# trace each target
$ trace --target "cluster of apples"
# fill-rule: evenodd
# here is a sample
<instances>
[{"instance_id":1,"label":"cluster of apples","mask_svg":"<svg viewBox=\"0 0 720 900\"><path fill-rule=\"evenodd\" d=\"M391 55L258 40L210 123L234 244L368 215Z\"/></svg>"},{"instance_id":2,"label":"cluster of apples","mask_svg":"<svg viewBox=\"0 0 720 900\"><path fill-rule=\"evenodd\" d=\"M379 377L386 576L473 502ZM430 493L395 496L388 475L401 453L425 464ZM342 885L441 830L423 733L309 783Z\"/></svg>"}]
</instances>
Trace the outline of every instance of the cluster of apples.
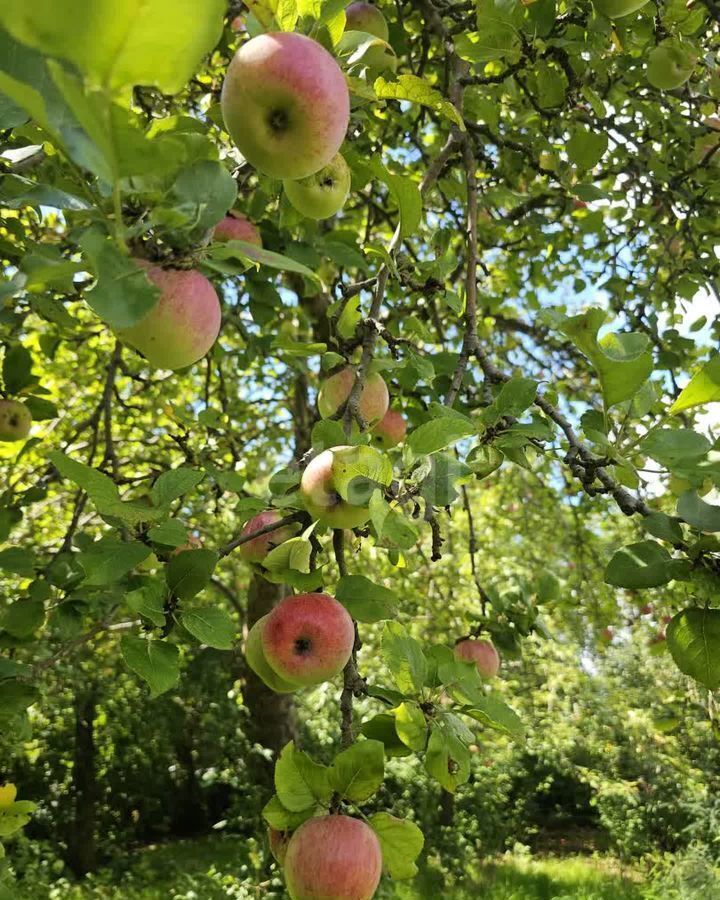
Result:
<instances>
[{"instance_id":1,"label":"cluster of apples","mask_svg":"<svg viewBox=\"0 0 720 900\"><path fill-rule=\"evenodd\" d=\"M294 900L371 900L377 889L382 872L382 854L378 838L370 827L359 819L339 814L312 817L298 827L290 837L274 829L269 830L270 847L277 861L283 868L289 895Z\"/></svg>"}]
</instances>

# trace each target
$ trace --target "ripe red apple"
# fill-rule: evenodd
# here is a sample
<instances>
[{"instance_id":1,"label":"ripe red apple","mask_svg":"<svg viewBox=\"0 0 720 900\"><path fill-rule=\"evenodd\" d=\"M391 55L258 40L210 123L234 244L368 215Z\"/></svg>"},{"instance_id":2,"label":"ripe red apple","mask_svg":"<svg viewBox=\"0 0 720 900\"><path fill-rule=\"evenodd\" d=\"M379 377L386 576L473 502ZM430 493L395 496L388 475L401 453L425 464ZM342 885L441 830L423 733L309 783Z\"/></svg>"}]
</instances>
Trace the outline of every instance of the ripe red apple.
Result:
<instances>
[{"instance_id":1,"label":"ripe red apple","mask_svg":"<svg viewBox=\"0 0 720 900\"><path fill-rule=\"evenodd\" d=\"M307 217L318 220L333 216L342 208L349 194L351 182L350 170L342 155L337 153L328 165L311 175L299 180L286 179L283 183L284 189L290 203L298 212Z\"/></svg>"},{"instance_id":2,"label":"ripe red apple","mask_svg":"<svg viewBox=\"0 0 720 900\"><path fill-rule=\"evenodd\" d=\"M285 877L291 900L371 900L376 892L382 872L382 855L379 841L370 827L360 820L342 815L328 815L307 820L292 834L285 858Z\"/></svg>"},{"instance_id":3,"label":"ripe red apple","mask_svg":"<svg viewBox=\"0 0 720 900\"><path fill-rule=\"evenodd\" d=\"M291 835L286 831L282 831L269 827L267 831L270 850L273 856L280 867L284 865L287 849Z\"/></svg>"},{"instance_id":4,"label":"ripe red apple","mask_svg":"<svg viewBox=\"0 0 720 900\"><path fill-rule=\"evenodd\" d=\"M395 410L389 409L381 420L372 430L372 439L374 444L385 450L389 449L404 441L407 430L407 424L402 414Z\"/></svg>"},{"instance_id":5,"label":"ripe red apple","mask_svg":"<svg viewBox=\"0 0 720 900\"><path fill-rule=\"evenodd\" d=\"M389 33L387 23L381 11L371 3L363 2L353 2L346 9L346 32L350 30L364 32L376 36L384 41L388 40Z\"/></svg>"},{"instance_id":6,"label":"ripe red apple","mask_svg":"<svg viewBox=\"0 0 720 900\"><path fill-rule=\"evenodd\" d=\"M248 633L245 645L245 655L247 663L259 678L272 690L278 693L291 693L298 689L299 685L280 677L268 663L263 649L262 638L263 632L269 618L269 614L256 621Z\"/></svg>"},{"instance_id":7,"label":"ripe red apple","mask_svg":"<svg viewBox=\"0 0 720 900\"><path fill-rule=\"evenodd\" d=\"M365 524L370 519L370 513L366 503L353 504L343 499L336 489L333 468L334 461L342 465L343 456L353 452L354 448L344 445L323 451L309 463L302 475L300 486L300 493L307 510L313 518L333 528L352 529Z\"/></svg>"},{"instance_id":8,"label":"ripe red apple","mask_svg":"<svg viewBox=\"0 0 720 900\"><path fill-rule=\"evenodd\" d=\"M331 679L341 672L350 657L354 643L355 633L353 622L345 608L331 596L320 592L286 596L269 614L261 633L263 653L271 668L285 681L304 686L315 685Z\"/></svg>"},{"instance_id":9,"label":"ripe red apple","mask_svg":"<svg viewBox=\"0 0 720 900\"><path fill-rule=\"evenodd\" d=\"M497 650L489 640L468 638L456 644L454 652L457 659L467 662L474 662L481 677L488 679L496 676L500 667L500 658Z\"/></svg>"},{"instance_id":10,"label":"ripe red apple","mask_svg":"<svg viewBox=\"0 0 720 900\"><path fill-rule=\"evenodd\" d=\"M648 2L648 0L593 0L595 7L608 18L620 18L628 15L638 10Z\"/></svg>"},{"instance_id":11,"label":"ripe red apple","mask_svg":"<svg viewBox=\"0 0 720 900\"><path fill-rule=\"evenodd\" d=\"M221 320L221 310L218 296L209 280L196 270L163 269L138 259L137 263L146 269L148 278L160 289L160 297L155 307L139 322L128 328L117 330L120 339L142 353L153 367L168 369L180 369L199 361L211 349L219 333Z\"/></svg>"},{"instance_id":12,"label":"ripe red apple","mask_svg":"<svg viewBox=\"0 0 720 900\"><path fill-rule=\"evenodd\" d=\"M318 409L322 418L328 418L334 415L347 400L352 390L355 380L355 368L351 366L346 366L323 381L318 396ZM360 395L358 407L360 414L367 423L371 425L380 421L388 410L389 402L389 394L387 386L379 373L372 373L366 378Z\"/></svg>"},{"instance_id":13,"label":"ripe red apple","mask_svg":"<svg viewBox=\"0 0 720 900\"><path fill-rule=\"evenodd\" d=\"M227 129L240 151L251 164L265 174L279 178L303 178L316 172L331 161L343 142L349 121L349 92L345 78L335 59L317 42L301 34L285 32L261 34L242 45L235 55L227 71L221 94L221 107Z\"/></svg>"},{"instance_id":14,"label":"ripe red apple","mask_svg":"<svg viewBox=\"0 0 720 900\"><path fill-rule=\"evenodd\" d=\"M260 563L271 550L295 535L297 529L291 525L285 525L278 529L271 531L252 539L238 548L238 553L241 558L250 563ZM264 527L280 520L282 516L279 511L274 509L265 511L250 519L242 529L241 535L251 534Z\"/></svg>"},{"instance_id":15,"label":"ripe red apple","mask_svg":"<svg viewBox=\"0 0 720 900\"><path fill-rule=\"evenodd\" d=\"M237 212L231 211L214 227L213 238L216 241L223 242L231 240L243 241L249 243L262 247L262 240L257 227L244 216Z\"/></svg>"},{"instance_id":16,"label":"ripe red apple","mask_svg":"<svg viewBox=\"0 0 720 900\"><path fill-rule=\"evenodd\" d=\"M20 401L12 400L0 400L0 442L12 442L25 439L29 434L32 422L32 415L29 409Z\"/></svg>"}]
</instances>

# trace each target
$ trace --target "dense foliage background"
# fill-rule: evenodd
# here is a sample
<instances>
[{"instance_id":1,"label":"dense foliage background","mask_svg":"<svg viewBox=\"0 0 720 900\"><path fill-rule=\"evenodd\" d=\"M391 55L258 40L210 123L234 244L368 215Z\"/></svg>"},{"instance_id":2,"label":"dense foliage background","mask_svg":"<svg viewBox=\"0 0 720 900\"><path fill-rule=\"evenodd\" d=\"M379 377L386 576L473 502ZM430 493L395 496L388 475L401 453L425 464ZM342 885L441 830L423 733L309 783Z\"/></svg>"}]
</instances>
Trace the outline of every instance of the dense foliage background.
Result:
<instances>
[{"instance_id":1,"label":"dense foliage background","mask_svg":"<svg viewBox=\"0 0 720 900\"><path fill-rule=\"evenodd\" d=\"M289 740L327 766L349 742L383 741L386 757L365 813L384 811L421 827L420 897L464 880L482 858L515 848L607 849L624 860L690 852L696 894L707 898L718 849L720 767L716 694L720 681L720 456L716 450L720 244L720 11L714 0L654 2L614 20L587 0L427 0L378 4L388 22L390 50L369 39L347 48L343 0L85 2L5 0L0 11L0 213L2 399L20 399L34 416L29 440L0 443L0 781L17 785L18 799L0 792L0 838L8 837L0 890L68 896L65 879L97 871L124 872L128 852L142 844L219 832L242 837L243 853L231 880L206 882L200 896L283 896L266 844L262 811L273 794L273 761ZM339 216L316 223L291 208L279 183L248 166L225 133L218 101L225 72L237 46L268 29L308 33L334 53L348 78L352 112L343 153L352 170L352 193ZM346 359L359 366L357 391L370 371L380 371L409 427L406 443L357 468L375 487L368 526L343 533L303 523L293 553L254 570L236 552L242 525L262 508L303 513L297 486L303 466L324 447L371 441L351 415L320 420L315 403L322 377ZM362 645L344 679L291 695L273 695L244 663L243 636L285 593L319 586L342 599L357 622ZM205 273L223 301L221 336L203 361L177 373L155 369L114 333L142 319L158 298L132 257ZM500 676L490 687L440 672L443 650L468 633L490 635L504 658ZM213 226L233 207L258 225L264 248L213 241ZM648 78L651 53L669 41L684 58L687 78L662 90ZM414 830L392 861L396 877L414 874ZM412 732L397 724L400 706L419 714ZM665 879L662 896L692 890Z\"/></svg>"}]
</instances>

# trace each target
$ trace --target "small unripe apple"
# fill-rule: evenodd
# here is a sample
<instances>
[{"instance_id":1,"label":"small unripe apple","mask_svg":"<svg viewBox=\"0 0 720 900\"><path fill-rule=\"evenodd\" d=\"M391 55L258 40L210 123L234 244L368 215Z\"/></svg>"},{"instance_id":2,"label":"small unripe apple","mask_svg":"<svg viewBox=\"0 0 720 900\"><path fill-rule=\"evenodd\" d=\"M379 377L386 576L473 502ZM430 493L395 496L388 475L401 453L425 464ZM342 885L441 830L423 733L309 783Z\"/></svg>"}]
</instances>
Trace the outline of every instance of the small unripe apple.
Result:
<instances>
[{"instance_id":1,"label":"small unripe apple","mask_svg":"<svg viewBox=\"0 0 720 900\"><path fill-rule=\"evenodd\" d=\"M404 441L407 431L407 424L402 414L395 410L389 409L384 416L372 430L372 440L375 445L386 450L395 446Z\"/></svg>"},{"instance_id":2,"label":"small unripe apple","mask_svg":"<svg viewBox=\"0 0 720 900\"><path fill-rule=\"evenodd\" d=\"M350 192L351 178L350 170L342 155L338 153L328 164L316 173L299 180L285 180L283 184L288 200L297 211L306 217L318 220L333 216L342 208Z\"/></svg>"},{"instance_id":3,"label":"small unripe apple","mask_svg":"<svg viewBox=\"0 0 720 900\"><path fill-rule=\"evenodd\" d=\"M262 640L263 631L269 617L269 613L255 622L248 633L245 645L245 655L248 665L263 682L272 690L278 693L290 693L296 691L299 685L280 677L269 664L265 656Z\"/></svg>"},{"instance_id":4,"label":"small unripe apple","mask_svg":"<svg viewBox=\"0 0 720 900\"><path fill-rule=\"evenodd\" d=\"M649 0L593 0L594 6L604 15L609 18L620 18L635 12L644 6Z\"/></svg>"},{"instance_id":5,"label":"small unripe apple","mask_svg":"<svg viewBox=\"0 0 720 900\"><path fill-rule=\"evenodd\" d=\"M389 35L387 22L381 11L371 3L363 2L353 2L346 9L346 31L358 31L371 34L387 42Z\"/></svg>"},{"instance_id":6,"label":"small unripe apple","mask_svg":"<svg viewBox=\"0 0 720 900\"><path fill-rule=\"evenodd\" d=\"M302 178L312 174L328 164L341 147L349 122L349 93L345 77L334 58L317 42L301 34L284 32L260 34L241 46L228 67L221 94L221 106L226 127L236 145L247 160L261 172L277 178Z\"/></svg>"},{"instance_id":7,"label":"small unripe apple","mask_svg":"<svg viewBox=\"0 0 720 900\"><path fill-rule=\"evenodd\" d=\"M286 596L269 614L261 632L263 653L270 667L285 681L304 686L316 685L333 678L342 670L349 660L355 640L355 629L351 618L344 606L331 596L320 592Z\"/></svg>"},{"instance_id":8,"label":"small unripe apple","mask_svg":"<svg viewBox=\"0 0 720 900\"><path fill-rule=\"evenodd\" d=\"M260 563L272 549L292 537L296 532L296 528L291 525L285 525L280 528L261 535L241 545L238 549L238 555L247 562L254 563ZM242 529L241 536L247 535L257 531L264 527L282 519L281 513L277 510L267 510L250 519Z\"/></svg>"},{"instance_id":9,"label":"small unripe apple","mask_svg":"<svg viewBox=\"0 0 720 900\"><path fill-rule=\"evenodd\" d=\"M500 657L494 645L489 640L467 638L456 644L454 652L457 659L467 662L473 662L482 678L488 679L496 676L500 667Z\"/></svg>"},{"instance_id":10,"label":"small unripe apple","mask_svg":"<svg viewBox=\"0 0 720 900\"><path fill-rule=\"evenodd\" d=\"M352 453L354 448L344 445L323 451L309 463L302 475L300 485L300 493L307 510L313 518L333 528L350 529L363 525L370 519L370 511L365 503L355 505L343 499L336 489L333 467L335 459L341 464L344 454Z\"/></svg>"},{"instance_id":11,"label":"small unripe apple","mask_svg":"<svg viewBox=\"0 0 720 900\"><path fill-rule=\"evenodd\" d=\"M378 838L369 826L360 820L342 815L328 815L307 820L292 835L286 853L284 870L288 891L292 900L373 900L382 872L382 854Z\"/></svg>"},{"instance_id":12,"label":"small unripe apple","mask_svg":"<svg viewBox=\"0 0 720 900\"><path fill-rule=\"evenodd\" d=\"M286 831L282 831L269 827L267 831L270 850L273 856L280 867L284 865L287 849L291 835Z\"/></svg>"},{"instance_id":13,"label":"small unripe apple","mask_svg":"<svg viewBox=\"0 0 720 900\"><path fill-rule=\"evenodd\" d=\"M214 241L223 242L233 240L243 241L249 243L262 247L262 240L257 227L244 216L238 212L231 211L214 227L213 238Z\"/></svg>"},{"instance_id":14,"label":"small unripe apple","mask_svg":"<svg viewBox=\"0 0 720 900\"><path fill-rule=\"evenodd\" d=\"M29 434L32 422L32 415L29 409L20 401L12 400L0 400L0 442L12 442L25 439Z\"/></svg>"},{"instance_id":15,"label":"small unripe apple","mask_svg":"<svg viewBox=\"0 0 720 900\"><path fill-rule=\"evenodd\" d=\"M355 382L355 367L347 366L323 381L318 396L318 409L322 418L328 418L334 415L347 400L350 395ZM389 393L385 382L379 373L371 373L365 380L359 399L358 410L365 422L371 425L380 421L387 412L389 405Z\"/></svg>"},{"instance_id":16,"label":"small unripe apple","mask_svg":"<svg viewBox=\"0 0 720 900\"><path fill-rule=\"evenodd\" d=\"M124 342L141 352L153 367L168 369L180 369L199 361L211 349L219 333L221 321L221 310L218 296L209 280L197 270L163 269L138 259L138 264L145 268L147 276L160 290L160 297L155 307L135 325L117 331L118 337Z\"/></svg>"},{"instance_id":17,"label":"small unripe apple","mask_svg":"<svg viewBox=\"0 0 720 900\"><path fill-rule=\"evenodd\" d=\"M667 40L662 42L648 54L647 77L650 84L661 90L671 90L679 87L690 78L697 60L694 54L687 48L672 40Z\"/></svg>"}]
</instances>

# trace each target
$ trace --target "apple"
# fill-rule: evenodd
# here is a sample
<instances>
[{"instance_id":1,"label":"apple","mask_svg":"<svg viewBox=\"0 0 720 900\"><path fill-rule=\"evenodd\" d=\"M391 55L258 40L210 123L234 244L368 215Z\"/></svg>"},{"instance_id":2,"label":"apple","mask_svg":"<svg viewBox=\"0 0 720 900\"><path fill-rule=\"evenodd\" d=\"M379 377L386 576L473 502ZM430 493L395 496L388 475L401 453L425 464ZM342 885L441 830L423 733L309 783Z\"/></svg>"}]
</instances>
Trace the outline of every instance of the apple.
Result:
<instances>
[{"instance_id":1,"label":"apple","mask_svg":"<svg viewBox=\"0 0 720 900\"><path fill-rule=\"evenodd\" d=\"M381 11L371 3L363 2L353 2L346 9L346 23L345 30L364 32L376 36L384 41L388 40L389 34L387 22Z\"/></svg>"},{"instance_id":2,"label":"apple","mask_svg":"<svg viewBox=\"0 0 720 900\"><path fill-rule=\"evenodd\" d=\"M256 621L248 633L245 644L245 655L248 665L267 686L277 693L291 693L298 689L299 685L280 677L269 664L264 653L262 638L263 632L269 617L269 613Z\"/></svg>"},{"instance_id":3,"label":"apple","mask_svg":"<svg viewBox=\"0 0 720 900\"><path fill-rule=\"evenodd\" d=\"M676 41L666 39L656 46L648 55L647 78L651 85L661 90L671 90L679 87L689 79L697 61L695 55Z\"/></svg>"},{"instance_id":4,"label":"apple","mask_svg":"<svg viewBox=\"0 0 720 900\"><path fill-rule=\"evenodd\" d=\"M32 422L32 415L29 409L20 401L12 400L0 400L0 442L13 442L25 439L29 434Z\"/></svg>"},{"instance_id":5,"label":"apple","mask_svg":"<svg viewBox=\"0 0 720 900\"><path fill-rule=\"evenodd\" d=\"M644 6L649 0L593 0L593 3L597 10L609 18L620 18L635 12Z\"/></svg>"},{"instance_id":6,"label":"apple","mask_svg":"<svg viewBox=\"0 0 720 900\"><path fill-rule=\"evenodd\" d=\"M211 349L219 333L221 320L220 302L214 288L208 279L196 270L164 269L141 260L135 261L146 270L147 278L160 289L160 297L154 308L134 326L116 331L119 338L143 354L152 366L165 369L180 369L199 361Z\"/></svg>"},{"instance_id":7,"label":"apple","mask_svg":"<svg viewBox=\"0 0 720 900\"><path fill-rule=\"evenodd\" d=\"M454 651L456 658L463 661L475 663L477 669L481 677L488 679L497 675L500 667L500 658L497 650L489 640L468 638L460 641L456 645Z\"/></svg>"},{"instance_id":8,"label":"apple","mask_svg":"<svg viewBox=\"0 0 720 900\"><path fill-rule=\"evenodd\" d=\"M349 70L364 69L371 73L378 74L388 70L393 72L397 69L398 60L394 50L388 42L378 37L373 36L361 31L346 31L342 36L336 48L338 55Z\"/></svg>"},{"instance_id":9,"label":"apple","mask_svg":"<svg viewBox=\"0 0 720 900\"><path fill-rule=\"evenodd\" d=\"M221 106L227 130L245 158L260 171L273 177L298 179L311 175L329 163L341 147L349 122L349 93L344 74L333 57L317 42L301 34L284 32L258 35L241 46L229 65L221 92Z\"/></svg>"},{"instance_id":10,"label":"apple","mask_svg":"<svg viewBox=\"0 0 720 900\"><path fill-rule=\"evenodd\" d=\"M382 872L382 854L378 838L369 826L358 819L342 815L327 815L306 820L293 834L287 848L284 871L289 894L292 900L370 900L374 897Z\"/></svg>"},{"instance_id":11,"label":"apple","mask_svg":"<svg viewBox=\"0 0 720 900\"><path fill-rule=\"evenodd\" d=\"M337 153L328 165L317 172L300 180L287 180L283 182L284 189L290 203L298 212L307 217L318 220L333 216L342 208L350 192L351 176L350 170L342 155Z\"/></svg>"},{"instance_id":12,"label":"apple","mask_svg":"<svg viewBox=\"0 0 720 900\"><path fill-rule=\"evenodd\" d=\"M242 241L262 247L262 239L256 226L240 213L231 211L214 227L213 240L220 242L232 240Z\"/></svg>"},{"instance_id":13,"label":"apple","mask_svg":"<svg viewBox=\"0 0 720 900\"><path fill-rule=\"evenodd\" d=\"M278 529L271 531L252 539L238 548L238 555L247 562L259 564L272 549L295 535L297 529L289 524ZM248 521L242 529L241 536L247 535L257 531L264 527L282 519L281 513L275 509L262 512Z\"/></svg>"},{"instance_id":14,"label":"apple","mask_svg":"<svg viewBox=\"0 0 720 900\"><path fill-rule=\"evenodd\" d=\"M355 631L352 619L344 607L335 598L323 593L308 593L286 596L268 615L261 632L262 646L265 658L272 669L286 682L304 686L316 685L333 678L342 670L350 658L355 638Z\"/></svg>"},{"instance_id":15,"label":"apple","mask_svg":"<svg viewBox=\"0 0 720 900\"><path fill-rule=\"evenodd\" d=\"M407 424L402 414L395 410L389 409L383 417L372 430L372 440L375 445L386 450L395 446L404 441L407 431Z\"/></svg>"},{"instance_id":16,"label":"apple","mask_svg":"<svg viewBox=\"0 0 720 900\"><path fill-rule=\"evenodd\" d=\"M355 382L355 368L351 366L346 366L323 381L318 396L318 409L322 418L328 418L334 415L348 399L350 395ZM377 423L385 416L389 405L389 395L386 383L378 373L371 373L366 378L359 399L358 411L365 421L370 425Z\"/></svg>"},{"instance_id":17,"label":"apple","mask_svg":"<svg viewBox=\"0 0 720 900\"><path fill-rule=\"evenodd\" d=\"M302 475L300 485L300 493L307 510L313 518L332 528L351 529L364 525L370 519L370 512L365 502L354 504L341 498L335 486L334 464L342 465L343 457L352 454L355 448L344 445L323 451L309 463Z\"/></svg>"},{"instance_id":18,"label":"apple","mask_svg":"<svg viewBox=\"0 0 720 900\"><path fill-rule=\"evenodd\" d=\"M282 831L269 827L267 831L269 846L272 854L279 866L283 866L286 855L287 849L291 835L286 831Z\"/></svg>"}]
</instances>

